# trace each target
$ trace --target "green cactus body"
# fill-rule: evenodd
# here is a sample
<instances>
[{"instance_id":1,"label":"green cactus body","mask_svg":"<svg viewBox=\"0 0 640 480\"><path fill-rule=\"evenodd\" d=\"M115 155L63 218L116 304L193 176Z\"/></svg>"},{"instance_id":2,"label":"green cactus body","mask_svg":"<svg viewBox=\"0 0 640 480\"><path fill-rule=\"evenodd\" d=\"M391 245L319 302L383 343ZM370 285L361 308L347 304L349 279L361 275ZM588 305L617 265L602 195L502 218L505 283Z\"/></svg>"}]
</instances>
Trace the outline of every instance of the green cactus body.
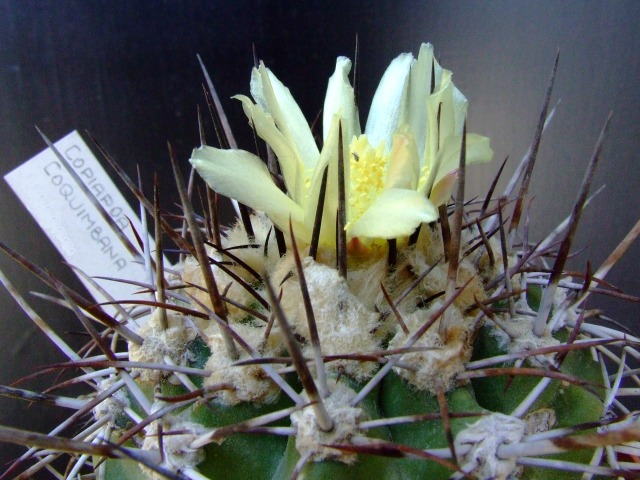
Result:
<instances>
[{"instance_id":1,"label":"green cactus body","mask_svg":"<svg viewBox=\"0 0 640 480\"><path fill-rule=\"evenodd\" d=\"M564 428L598 421L603 415L601 366L592 358L589 351L578 350L569 353L560 367L560 371L589 383L588 387L564 383L559 380L553 380L543 393L529 409L525 416L532 419L532 431L536 428L548 429L552 425L558 428ZM473 386L480 404L488 410L508 414L514 411L541 379L534 377L523 377L511 378L504 376L497 376L473 380ZM489 328L483 328L475 345L474 356L488 358L504 353L491 333ZM526 470L521 478L536 478L563 479L576 478L576 474L560 471L552 471L532 468ZM581 463L588 463L594 454L593 449L584 449L555 455L548 458L561 459ZM564 331L559 334L565 341L569 334ZM533 421L542 427L534 427ZM544 419L536 421L536 417ZM587 432L594 433L591 428Z\"/></svg>"},{"instance_id":2,"label":"green cactus body","mask_svg":"<svg viewBox=\"0 0 640 480\"><path fill-rule=\"evenodd\" d=\"M390 417L406 415L418 415L426 413L440 413L440 405L434 396L425 392L417 391L398 376L391 374L385 378L384 385L385 395L380 398L386 415ZM424 422L409 423L391 427L393 441L405 445L418 449L447 448L447 442L446 435L441 418ZM432 461L416 460L403 461L402 468L403 478L424 478L445 479L451 477L451 470ZM449 409L449 413L483 413L484 411L477 403L472 389L468 385L452 389L447 395L446 399ZM451 430L454 435L468 423L475 421L475 417L451 419Z\"/></svg>"},{"instance_id":3,"label":"green cactus body","mask_svg":"<svg viewBox=\"0 0 640 480\"><path fill-rule=\"evenodd\" d=\"M221 478L238 479L242 474L247 478L272 478L278 466L279 460L283 455L287 444L286 438L272 435L238 434L229 438L219 445L213 443L205 447L205 460L198 466L202 472L210 472ZM245 405L228 408L209 408L202 406L195 408L191 416L192 420L209 428L234 424L277 409L291 406L285 397L276 403L263 407L257 407L253 405ZM246 454L252 452L251 456Z\"/></svg>"}]
</instances>

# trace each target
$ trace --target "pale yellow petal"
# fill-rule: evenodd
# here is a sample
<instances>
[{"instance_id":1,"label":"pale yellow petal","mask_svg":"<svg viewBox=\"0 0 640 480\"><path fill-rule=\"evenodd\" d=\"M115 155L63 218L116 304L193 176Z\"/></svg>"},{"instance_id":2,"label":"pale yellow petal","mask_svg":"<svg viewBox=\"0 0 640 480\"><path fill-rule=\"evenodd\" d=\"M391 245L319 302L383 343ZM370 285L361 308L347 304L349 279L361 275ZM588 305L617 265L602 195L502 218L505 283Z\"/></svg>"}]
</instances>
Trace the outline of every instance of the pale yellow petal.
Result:
<instances>
[{"instance_id":1,"label":"pale yellow petal","mask_svg":"<svg viewBox=\"0 0 640 480\"><path fill-rule=\"evenodd\" d=\"M468 102L462 93L457 89L452 80L452 73L446 69L443 74L442 83L439 90L435 92L428 100L432 104L431 111L436 112L439 104L441 104L440 112L439 133L441 141L449 136L462 133L463 125L467 110Z\"/></svg>"},{"instance_id":2,"label":"pale yellow petal","mask_svg":"<svg viewBox=\"0 0 640 480\"><path fill-rule=\"evenodd\" d=\"M438 154L438 159L439 169L435 177L434 185L441 181L447 175L451 172L458 169L460 160L461 135L455 135L445 140L441 150ZM490 140L486 137L475 134L467 134L466 141L466 153L465 160L467 165L487 162L491 160L493 156L493 151L490 146Z\"/></svg>"},{"instance_id":3,"label":"pale yellow petal","mask_svg":"<svg viewBox=\"0 0 640 480\"><path fill-rule=\"evenodd\" d=\"M490 142L490 138L469 132L466 137L466 164L483 163L490 162L493 158L494 152L491 147Z\"/></svg>"},{"instance_id":4,"label":"pale yellow petal","mask_svg":"<svg viewBox=\"0 0 640 480\"><path fill-rule=\"evenodd\" d=\"M426 191L430 191L437 180L436 173L447 174L448 170L443 171L440 167L442 156L440 152L445 146L448 139L459 134L462 130L467 107L467 101L452 83L451 78L451 72L443 69L442 81L438 88L427 100L427 107L429 120L428 125L427 143L425 147L424 164L429 173L425 184ZM460 118L464 120L458 126L456 122Z\"/></svg>"},{"instance_id":5,"label":"pale yellow petal","mask_svg":"<svg viewBox=\"0 0 640 480\"><path fill-rule=\"evenodd\" d=\"M425 185L430 190L435 179L435 174L437 170L436 160L436 156L440 148L442 137L440 137L439 117L444 101L450 97L450 72L444 69L441 82L437 90L427 98L426 102L427 114L427 131L425 145L425 150L422 156L423 162L423 167L428 173L428 177ZM443 88L443 84L447 84Z\"/></svg>"},{"instance_id":6,"label":"pale yellow petal","mask_svg":"<svg viewBox=\"0 0 640 480\"><path fill-rule=\"evenodd\" d=\"M252 95L258 104L273 117L276 125L290 144L300 161L305 165L305 169L309 171L313 170L319 158L319 151L304 115L295 101L288 88L283 85L272 72L261 63L259 69L254 69L252 74L251 87Z\"/></svg>"},{"instance_id":7,"label":"pale yellow petal","mask_svg":"<svg viewBox=\"0 0 640 480\"><path fill-rule=\"evenodd\" d=\"M468 105L468 101L466 98L455 85L452 84L453 109L454 125L454 132L458 135L462 135L465 120L467 116Z\"/></svg>"},{"instance_id":8,"label":"pale yellow petal","mask_svg":"<svg viewBox=\"0 0 640 480\"><path fill-rule=\"evenodd\" d=\"M452 190L457 178L458 169L456 169L443 176L433 187L430 194L429 199L436 207L447 203L451 197Z\"/></svg>"},{"instance_id":9,"label":"pale yellow petal","mask_svg":"<svg viewBox=\"0 0 640 480\"><path fill-rule=\"evenodd\" d=\"M372 146L375 148L383 141L386 149L390 149L392 136L398 125L402 100L406 82L413 59L411 54L405 53L394 59L385 72L375 93L370 109L365 132Z\"/></svg>"},{"instance_id":10,"label":"pale yellow petal","mask_svg":"<svg viewBox=\"0 0 640 480\"><path fill-rule=\"evenodd\" d=\"M406 125L393 135L393 140L387 174L385 182L385 188L398 188L414 190L417 188L419 175L419 161L418 152L414 136Z\"/></svg>"},{"instance_id":11,"label":"pale yellow petal","mask_svg":"<svg viewBox=\"0 0 640 480\"><path fill-rule=\"evenodd\" d=\"M304 166L301 162L289 143L282 133L277 128L272 117L260 107L252 102L248 97L241 95L233 97L241 101L245 113L250 120L257 134L270 145L278 160L284 179L287 191L293 200L298 204L302 204L305 194L304 178L305 178Z\"/></svg>"},{"instance_id":12,"label":"pale yellow petal","mask_svg":"<svg viewBox=\"0 0 640 480\"><path fill-rule=\"evenodd\" d=\"M423 162L428 128L427 99L432 93L432 85L434 91L441 83L443 70L435 59L432 45L422 43L418 57L411 67L407 89L400 118L400 124L408 124L415 137L418 151L421 159L421 165Z\"/></svg>"},{"instance_id":13,"label":"pale yellow petal","mask_svg":"<svg viewBox=\"0 0 640 480\"><path fill-rule=\"evenodd\" d=\"M422 222L432 222L438 218L437 210L425 196L417 191L391 188L384 191L361 217L350 224L347 232L350 237L358 237L391 239L411 235Z\"/></svg>"},{"instance_id":14,"label":"pale yellow petal","mask_svg":"<svg viewBox=\"0 0 640 480\"><path fill-rule=\"evenodd\" d=\"M440 141L454 133L449 127L453 120L450 107L452 100L452 91L451 72L445 69L443 72L441 83L438 87L432 94L428 96L426 104L428 117L428 136L426 148L428 149L431 158L434 158L439 148L438 138Z\"/></svg>"},{"instance_id":15,"label":"pale yellow petal","mask_svg":"<svg viewBox=\"0 0 640 480\"><path fill-rule=\"evenodd\" d=\"M354 91L349 81L348 76L351 69L351 61L345 57L338 57L334 73L329 80L323 110L323 142L326 142L333 120L334 114L341 113L343 130L345 142L348 145L353 136L357 136L361 134L358 112L355 102Z\"/></svg>"},{"instance_id":16,"label":"pale yellow petal","mask_svg":"<svg viewBox=\"0 0 640 480\"><path fill-rule=\"evenodd\" d=\"M296 226L296 232L302 234L306 232L302 208L286 195L273 183L269 171L261 160L251 153L240 150L223 150L205 146L194 149L190 162L205 181L215 191L259 211L264 211L278 227L284 231L288 231L289 217Z\"/></svg>"},{"instance_id":17,"label":"pale yellow petal","mask_svg":"<svg viewBox=\"0 0 640 480\"><path fill-rule=\"evenodd\" d=\"M336 215L338 206L338 181L337 177L338 153L339 115L334 115L327 138L324 144L317 167L313 174L308 199L305 206L305 218L306 226L309 231L313 230L322 179L325 169L328 168L328 176L323 211L320 238L320 244L331 245L335 244ZM348 183L348 169L349 161L345 158L345 175Z\"/></svg>"}]
</instances>

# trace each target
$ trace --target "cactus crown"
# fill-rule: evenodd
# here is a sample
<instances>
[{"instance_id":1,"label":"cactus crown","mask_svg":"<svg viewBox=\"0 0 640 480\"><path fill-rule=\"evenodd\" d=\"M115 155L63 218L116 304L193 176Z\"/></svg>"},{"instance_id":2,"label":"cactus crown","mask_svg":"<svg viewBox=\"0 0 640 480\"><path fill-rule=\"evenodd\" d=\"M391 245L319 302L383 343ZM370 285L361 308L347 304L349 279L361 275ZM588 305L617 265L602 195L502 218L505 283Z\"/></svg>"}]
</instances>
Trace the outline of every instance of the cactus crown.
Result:
<instances>
[{"instance_id":1,"label":"cactus crown","mask_svg":"<svg viewBox=\"0 0 640 480\"><path fill-rule=\"evenodd\" d=\"M237 96L258 138L256 154L237 149L214 90L209 82L210 110L221 148L203 145L194 151L190 162L210 187L202 215L196 214L175 157L170 155L182 204L182 230L169 224L156 194L151 202L101 149L155 221L159 253L165 236L181 249L179 268L165 270L162 255L143 252L157 274L140 288L154 293L154 301L127 299L114 317L2 243L2 249L60 293L60 302L75 312L93 339L77 354L55 337L70 361L61 367L80 370L76 381L90 385L91 393L78 399L3 386L1 393L75 409L74 415L50 436L0 426L0 438L32 447L0 479L23 468L22 479L48 467L58 457L65 458L65 478L268 478L577 478L584 472L591 476L633 475L640 431L635 416L621 400L623 382L640 383L629 361L637 356L637 337L593 320L600 315L584 307L592 293L618 294L602 279L639 232L637 226L598 270L569 276L563 270L604 137L600 136L568 221L538 244L529 243L523 208L549 106L556 59L533 143L504 194L494 200L498 174L482 202L464 202L465 169L493 157L488 139L466 132L467 101L434 57L432 45L423 44L416 60L408 53L395 58L383 76L363 132L348 77L352 62L339 57L324 100L321 149L288 89L262 63L251 72L251 98ZM236 199L240 221L226 230L217 221L218 194ZM9 291L48 335L54 335L14 288ZM93 421L72 439L63 436L63 429L88 417ZM136 330L127 325L136 314L148 317Z\"/></svg>"}]
</instances>

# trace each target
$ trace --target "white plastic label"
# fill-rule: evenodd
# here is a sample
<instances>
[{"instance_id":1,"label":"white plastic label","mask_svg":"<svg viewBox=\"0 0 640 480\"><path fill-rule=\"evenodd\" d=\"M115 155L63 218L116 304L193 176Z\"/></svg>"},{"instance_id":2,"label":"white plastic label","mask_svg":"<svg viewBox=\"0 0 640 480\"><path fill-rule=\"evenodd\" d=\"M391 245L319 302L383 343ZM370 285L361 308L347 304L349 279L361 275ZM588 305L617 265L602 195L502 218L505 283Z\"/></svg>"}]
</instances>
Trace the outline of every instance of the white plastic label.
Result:
<instances>
[{"instance_id":1,"label":"white plastic label","mask_svg":"<svg viewBox=\"0 0 640 480\"><path fill-rule=\"evenodd\" d=\"M128 239L139 250L131 225L142 235L142 230L138 216L129 205L76 130L54 144L60 154L77 175L72 175L54 152L48 148L7 174L4 178L67 262L92 277L97 276L117 278L145 282L147 278L144 267L129 251L78 182L79 179L104 209L115 225ZM134 293L141 287L117 282L98 279L95 281L116 300L149 298ZM80 275L78 276L97 302L106 302L105 297Z\"/></svg>"}]
</instances>

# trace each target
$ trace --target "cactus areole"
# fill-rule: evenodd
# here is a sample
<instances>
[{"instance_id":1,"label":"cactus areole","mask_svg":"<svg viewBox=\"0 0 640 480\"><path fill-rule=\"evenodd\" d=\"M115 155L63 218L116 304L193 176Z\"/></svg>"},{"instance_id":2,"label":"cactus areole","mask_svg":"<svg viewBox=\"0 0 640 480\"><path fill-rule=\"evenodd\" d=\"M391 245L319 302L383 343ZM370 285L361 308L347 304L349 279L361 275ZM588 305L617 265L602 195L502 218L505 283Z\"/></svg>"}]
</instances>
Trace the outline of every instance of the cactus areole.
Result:
<instances>
[{"instance_id":1,"label":"cactus areole","mask_svg":"<svg viewBox=\"0 0 640 480\"><path fill-rule=\"evenodd\" d=\"M133 313L108 314L60 284L8 247L2 248L56 289L63 303L83 319L92 338L90 347L69 356L92 393L76 399L3 387L4 394L70 406L92 419L75 438L0 429L1 437L33 448L8 471L36 473L58 457L66 460L66 478L133 479L187 478L202 479L529 479L636 477L640 426L621 398L625 383L640 384L632 363L638 356L637 337L598 320L600 313L583 307L591 293L616 291L602 279L639 232L637 225L599 269L570 277L563 271L604 138L599 138L572 211L563 225L538 244L529 243L523 209L543 129L554 113L548 109L557 61L552 72L533 142L504 194L496 194L494 181L483 200L464 203L465 171L493 159L489 139L466 131L467 99L453 84L451 72L440 66L429 43L421 45L417 58L405 52L392 61L381 79L363 130L350 79L351 60L340 56L329 79L319 130L312 130L290 92L262 62L251 71L250 96L235 96L257 138L254 152L238 149L206 68L207 98L220 149L204 144L192 151L191 165L208 186L206 198L193 199L170 152L182 205L178 216L163 215L157 194L152 202L118 169L155 222L159 248L170 240L182 251L177 268L165 268L162 255L141 247L140 254L152 268L143 289L153 293L153 300L120 302L147 318L140 327L126 325ZM234 199L240 220L228 228L217 223L217 196ZM204 205L202 213L194 212L193 204Z\"/></svg>"}]
</instances>

